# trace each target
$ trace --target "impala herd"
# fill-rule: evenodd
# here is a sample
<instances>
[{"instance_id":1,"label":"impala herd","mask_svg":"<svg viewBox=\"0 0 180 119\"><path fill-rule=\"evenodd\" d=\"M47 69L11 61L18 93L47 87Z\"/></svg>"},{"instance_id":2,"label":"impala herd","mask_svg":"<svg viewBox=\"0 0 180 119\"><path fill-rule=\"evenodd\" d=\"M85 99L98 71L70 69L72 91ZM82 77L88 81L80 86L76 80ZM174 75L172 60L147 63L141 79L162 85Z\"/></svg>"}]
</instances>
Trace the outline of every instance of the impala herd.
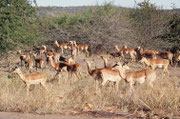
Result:
<instances>
[{"instance_id":1,"label":"impala herd","mask_svg":"<svg viewBox=\"0 0 180 119\"><path fill-rule=\"evenodd\" d=\"M104 68L96 68L92 69L91 64L92 61L90 61L86 58L82 61L86 62L89 75L95 80L96 90L102 86L104 86L108 81L113 82L118 92L120 80L123 79L130 85L130 92L132 92L134 88L132 87L137 83L143 84L141 83L147 82L153 88L153 83L156 79L156 73L155 68L161 68L167 73L169 77L170 74L168 68L169 64L173 65L173 57L176 66L180 60L180 55L178 54L174 59L174 54L168 51L158 52L160 51L146 50L142 49L144 48L139 47L135 49L129 48L125 45L122 49L119 49L117 45L115 45L115 52L109 54L113 57L120 57L124 59L129 58L134 62L139 62L145 64L149 68L133 72L127 71L131 68L125 63L121 64L120 62L116 62L112 67L108 66L108 60L112 60L112 59L101 56L104 63ZM68 79L65 80L71 80L73 74L80 80L82 76L82 64L76 63L76 57L79 55L80 51L85 51L87 57L89 57L88 45L80 45L75 42L77 41L70 41L67 43L59 44L56 40L54 43L56 47L60 48L61 53L56 52L52 51L48 51L46 46L44 44L40 49L39 47L39 52L34 52L22 53L21 49L16 53L19 54L21 65L22 68L23 64L29 69L29 72L32 72L34 66L38 71L38 68L43 69L49 62L51 66L56 72L54 79L55 79L57 75L63 75L63 73L68 74ZM29 94L29 88L31 84L41 84L48 92L48 89L46 85L47 77L46 73L32 73L24 75L19 67L16 66L12 71L13 73L17 73L27 86L27 97ZM65 53L65 50L70 50L70 56L66 57L61 56ZM40 57L41 55L44 55L47 59ZM65 76L61 76L61 78L63 77Z\"/></svg>"}]
</instances>

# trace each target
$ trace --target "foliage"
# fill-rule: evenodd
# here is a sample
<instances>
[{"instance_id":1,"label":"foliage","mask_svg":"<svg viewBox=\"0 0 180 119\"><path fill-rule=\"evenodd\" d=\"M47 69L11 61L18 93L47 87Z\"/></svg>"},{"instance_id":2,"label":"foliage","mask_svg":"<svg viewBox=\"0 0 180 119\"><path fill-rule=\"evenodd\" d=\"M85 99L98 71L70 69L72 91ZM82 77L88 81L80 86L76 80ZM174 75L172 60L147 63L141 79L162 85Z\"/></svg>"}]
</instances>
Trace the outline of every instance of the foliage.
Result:
<instances>
[{"instance_id":1,"label":"foliage","mask_svg":"<svg viewBox=\"0 0 180 119\"><path fill-rule=\"evenodd\" d=\"M38 41L35 40L39 40L43 38L40 35L41 30L40 32L41 25L39 24L40 20L35 17L35 8L30 5L27 0L0 0L0 7L1 5L0 12L0 52L2 52L15 49L15 48L34 44Z\"/></svg>"}]
</instances>

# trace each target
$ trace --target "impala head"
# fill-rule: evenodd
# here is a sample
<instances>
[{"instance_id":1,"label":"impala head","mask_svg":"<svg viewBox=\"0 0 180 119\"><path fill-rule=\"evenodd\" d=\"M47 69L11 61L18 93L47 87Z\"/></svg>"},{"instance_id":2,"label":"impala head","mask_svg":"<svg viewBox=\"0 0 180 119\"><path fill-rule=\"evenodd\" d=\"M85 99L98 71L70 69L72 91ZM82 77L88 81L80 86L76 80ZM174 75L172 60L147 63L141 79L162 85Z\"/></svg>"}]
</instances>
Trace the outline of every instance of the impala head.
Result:
<instances>
[{"instance_id":1,"label":"impala head","mask_svg":"<svg viewBox=\"0 0 180 119\"><path fill-rule=\"evenodd\" d=\"M119 62L118 62L111 68L114 70L119 70L123 69L128 70L130 69L128 65L126 64L128 63L124 63L123 65Z\"/></svg>"},{"instance_id":2,"label":"impala head","mask_svg":"<svg viewBox=\"0 0 180 119\"><path fill-rule=\"evenodd\" d=\"M139 46L138 45L137 50L140 50L142 48Z\"/></svg>"},{"instance_id":3,"label":"impala head","mask_svg":"<svg viewBox=\"0 0 180 119\"><path fill-rule=\"evenodd\" d=\"M11 73L19 73L20 72L20 68L16 66L14 69L12 69Z\"/></svg>"},{"instance_id":4,"label":"impala head","mask_svg":"<svg viewBox=\"0 0 180 119\"><path fill-rule=\"evenodd\" d=\"M42 49L43 47L45 51L46 50L46 46L44 45L42 45Z\"/></svg>"},{"instance_id":5,"label":"impala head","mask_svg":"<svg viewBox=\"0 0 180 119\"><path fill-rule=\"evenodd\" d=\"M74 41L69 41L69 43L72 47L74 45Z\"/></svg>"},{"instance_id":6,"label":"impala head","mask_svg":"<svg viewBox=\"0 0 180 119\"><path fill-rule=\"evenodd\" d=\"M127 45L124 45L123 48L127 48Z\"/></svg>"},{"instance_id":7,"label":"impala head","mask_svg":"<svg viewBox=\"0 0 180 119\"><path fill-rule=\"evenodd\" d=\"M74 45L77 46L77 45L76 41L73 41Z\"/></svg>"},{"instance_id":8,"label":"impala head","mask_svg":"<svg viewBox=\"0 0 180 119\"><path fill-rule=\"evenodd\" d=\"M122 68L126 70L130 70L129 65L128 67L127 63L124 63L122 66Z\"/></svg>"}]
</instances>

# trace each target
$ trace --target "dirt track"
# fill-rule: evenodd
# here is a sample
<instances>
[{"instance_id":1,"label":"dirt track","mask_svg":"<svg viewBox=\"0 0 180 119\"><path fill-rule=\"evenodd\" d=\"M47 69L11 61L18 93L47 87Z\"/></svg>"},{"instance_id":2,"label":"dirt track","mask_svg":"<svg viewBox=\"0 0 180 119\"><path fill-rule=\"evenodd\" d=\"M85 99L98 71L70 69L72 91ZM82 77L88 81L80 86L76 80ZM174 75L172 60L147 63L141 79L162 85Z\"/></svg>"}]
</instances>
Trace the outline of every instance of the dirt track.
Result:
<instances>
[{"instance_id":1,"label":"dirt track","mask_svg":"<svg viewBox=\"0 0 180 119\"><path fill-rule=\"evenodd\" d=\"M56 114L48 115L49 114L43 115L33 114L23 113L7 112L0 112L0 119L97 119L97 117L95 117L88 115L77 116L61 115ZM112 119L112 117L107 118L106 116L106 119ZM100 118L98 116L98 119L103 119L102 117ZM113 119L115 119L114 117Z\"/></svg>"}]
</instances>

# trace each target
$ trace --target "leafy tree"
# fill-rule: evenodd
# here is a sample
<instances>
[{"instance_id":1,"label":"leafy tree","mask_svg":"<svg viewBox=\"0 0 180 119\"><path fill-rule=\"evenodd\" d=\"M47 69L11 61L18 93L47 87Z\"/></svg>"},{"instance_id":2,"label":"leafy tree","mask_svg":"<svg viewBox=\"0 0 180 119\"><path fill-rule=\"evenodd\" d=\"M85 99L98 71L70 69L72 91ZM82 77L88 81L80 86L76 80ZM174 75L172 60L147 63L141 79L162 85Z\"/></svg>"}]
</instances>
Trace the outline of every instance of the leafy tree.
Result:
<instances>
[{"instance_id":1,"label":"leafy tree","mask_svg":"<svg viewBox=\"0 0 180 119\"><path fill-rule=\"evenodd\" d=\"M14 34L20 27L22 28L25 24L29 23L29 17L30 19L35 12L35 9L31 6L27 0L0 0L0 51L7 51L9 49L13 49L13 47L17 41L14 35Z\"/></svg>"}]
</instances>

